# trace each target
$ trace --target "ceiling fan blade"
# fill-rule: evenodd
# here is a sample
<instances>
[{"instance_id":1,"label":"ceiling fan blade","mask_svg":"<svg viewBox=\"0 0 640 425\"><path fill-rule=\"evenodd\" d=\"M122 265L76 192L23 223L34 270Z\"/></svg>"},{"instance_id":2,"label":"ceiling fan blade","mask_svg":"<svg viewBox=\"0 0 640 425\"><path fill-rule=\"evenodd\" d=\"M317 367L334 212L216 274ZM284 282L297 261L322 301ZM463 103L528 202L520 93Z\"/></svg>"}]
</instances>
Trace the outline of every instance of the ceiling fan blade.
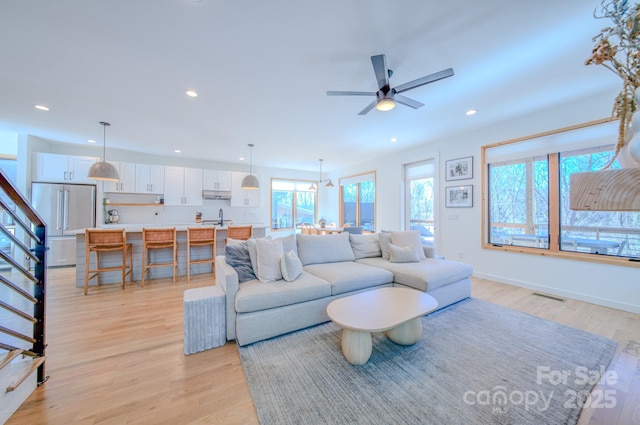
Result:
<instances>
[{"instance_id":1,"label":"ceiling fan blade","mask_svg":"<svg viewBox=\"0 0 640 425\"><path fill-rule=\"evenodd\" d=\"M423 106L424 106L424 104L415 100L409 98L405 96L397 94L393 95L393 99L397 102L415 109L417 109Z\"/></svg>"},{"instance_id":2,"label":"ceiling fan blade","mask_svg":"<svg viewBox=\"0 0 640 425\"><path fill-rule=\"evenodd\" d=\"M371 60L377 80L378 88L382 89L389 86L389 76L385 54L380 54L382 55L371 56Z\"/></svg>"},{"instance_id":3,"label":"ceiling fan blade","mask_svg":"<svg viewBox=\"0 0 640 425\"><path fill-rule=\"evenodd\" d=\"M371 110L374 108L377 102L377 99L376 99L366 106L358 115L365 115Z\"/></svg>"},{"instance_id":4,"label":"ceiling fan blade","mask_svg":"<svg viewBox=\"0 0 640 425\"><path fill-rule=\"evenodd\" d=\"M454 75L453 68L449 68L442 71L420 78L400 85L394 88L396 93L400 93L417 87L449 77Z\"/></svg>"},{"instance_id":5,"label":"ceiling fan blade","mask_svg":"<svg viewBox=\"0 0 640 425\"><path fill-rule=\"evenodd\" d=\"M374 96L377 94L374 92L368 92L348 91L328 91L325 93L329 96L339 96L343 95L350 96Z\"/></svg>"}]
</instances>

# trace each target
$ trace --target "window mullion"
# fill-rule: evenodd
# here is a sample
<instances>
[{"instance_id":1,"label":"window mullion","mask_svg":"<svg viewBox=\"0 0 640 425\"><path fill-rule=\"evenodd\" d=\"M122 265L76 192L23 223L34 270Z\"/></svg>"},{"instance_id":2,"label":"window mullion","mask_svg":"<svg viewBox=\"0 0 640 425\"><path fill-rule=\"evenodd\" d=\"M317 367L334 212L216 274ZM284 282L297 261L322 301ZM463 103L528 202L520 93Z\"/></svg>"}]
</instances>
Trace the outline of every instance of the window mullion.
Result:
<instances>
[{"instance_id":1,"label":"window mullion","mask_svg":"<svg viewBox=\"0 0 640 425\"><path fill-rule=\"evenodd\" d=\"M548 157L549 189L549 235L549 250L553 252L559 252L560 218L560 198L559 175L559 155L556 153L550 153Z\"/></svg>"}]
</instances>

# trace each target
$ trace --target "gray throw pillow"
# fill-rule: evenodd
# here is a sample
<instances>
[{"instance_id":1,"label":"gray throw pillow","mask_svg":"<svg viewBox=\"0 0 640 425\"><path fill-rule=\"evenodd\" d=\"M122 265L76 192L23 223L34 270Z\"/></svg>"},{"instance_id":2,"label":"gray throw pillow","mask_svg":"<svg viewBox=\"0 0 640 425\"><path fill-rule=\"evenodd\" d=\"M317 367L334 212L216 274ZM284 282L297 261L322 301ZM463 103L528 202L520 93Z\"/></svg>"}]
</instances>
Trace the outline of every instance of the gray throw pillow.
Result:
<instances>
[{"instance_id":1,"label":"gray throw pillow","mask_svg":"<svg viewBox=\"0 0 640 425\"><path fill-rule=\"evenodd\" d=\"M241 283L251 280L256 279L251 263L247 243L238 243L236 244L226 245L225 250L225 260L235 270L238 275L238 281Z\"/></svg>"},{"instance_id":2,"label":"gray throw pillow","mask_svg":"<svg viewBox=\"0 0 640 425\"><path fill-rule=\"evenodd\" d=\"M380 257L382 255L378 234L349 234L350 242L356 259L376 257Z\"/></svg>"},{"instance_id":3,"label":"gray throw pillow","mask_svg":"<svg viewBox=\"0 0 640 425\"><path fill-rule=\"evenodd\" d=\"M283 277L285 281L291 282L295 280L302 273L303 269L302 263L293 250L290 250L281 257L281 272Z\"/></svg>"}]
</instances>

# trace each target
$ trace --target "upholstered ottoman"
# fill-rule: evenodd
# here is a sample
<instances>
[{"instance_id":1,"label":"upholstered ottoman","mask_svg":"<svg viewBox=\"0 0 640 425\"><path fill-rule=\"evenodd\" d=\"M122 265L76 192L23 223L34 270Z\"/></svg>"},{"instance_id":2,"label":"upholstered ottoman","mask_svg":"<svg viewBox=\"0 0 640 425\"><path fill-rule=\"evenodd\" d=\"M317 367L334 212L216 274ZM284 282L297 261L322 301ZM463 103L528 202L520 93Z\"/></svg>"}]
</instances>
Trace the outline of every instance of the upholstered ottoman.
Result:
<instances>
[{"instance_id":1,"label":"upholstered ottoman","mask_svg":"<svg viewBox=\"0 0 640 425\"><path fill-rule=\"evenodd\" d=\"M218 286L208 286L184 290L183 301L184 327L184 354L191 354L208 349L220 346L226 344L226 325L225 294L222 288Z\"/></svg>"}]
</instances>

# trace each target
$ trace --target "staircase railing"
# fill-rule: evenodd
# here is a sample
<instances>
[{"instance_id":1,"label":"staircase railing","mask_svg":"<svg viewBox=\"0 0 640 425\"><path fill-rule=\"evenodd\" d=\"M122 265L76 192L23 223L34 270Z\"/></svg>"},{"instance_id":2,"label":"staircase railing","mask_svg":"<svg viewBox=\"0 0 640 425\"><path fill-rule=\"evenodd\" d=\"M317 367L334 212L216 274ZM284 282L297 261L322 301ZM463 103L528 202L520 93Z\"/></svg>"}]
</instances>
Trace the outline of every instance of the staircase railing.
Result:
<instances>
[{"instance_id":1,"label":"staircase railing","mask_svg":"<svg viewBox=\"0 0 640 425\"><path fill-rule=\"evenodd\" d=\"M46 381L45 370L46 281L46 225L28 201L17 189L2 170L0 170L0 215L3 219L0 225L0 235L8 240L4 250L0 248L0 259L3 265L0 275L0 292L3 296L0 307L4 312L1 317L6 318L0 326L0 348L9 351L8 360L18 355L24 355L37 358L25 376L20 379L6 390L13 391L36 367L38 385ZM32 267L24 264L29 262Z\"/></svg>"}]
</instances>

